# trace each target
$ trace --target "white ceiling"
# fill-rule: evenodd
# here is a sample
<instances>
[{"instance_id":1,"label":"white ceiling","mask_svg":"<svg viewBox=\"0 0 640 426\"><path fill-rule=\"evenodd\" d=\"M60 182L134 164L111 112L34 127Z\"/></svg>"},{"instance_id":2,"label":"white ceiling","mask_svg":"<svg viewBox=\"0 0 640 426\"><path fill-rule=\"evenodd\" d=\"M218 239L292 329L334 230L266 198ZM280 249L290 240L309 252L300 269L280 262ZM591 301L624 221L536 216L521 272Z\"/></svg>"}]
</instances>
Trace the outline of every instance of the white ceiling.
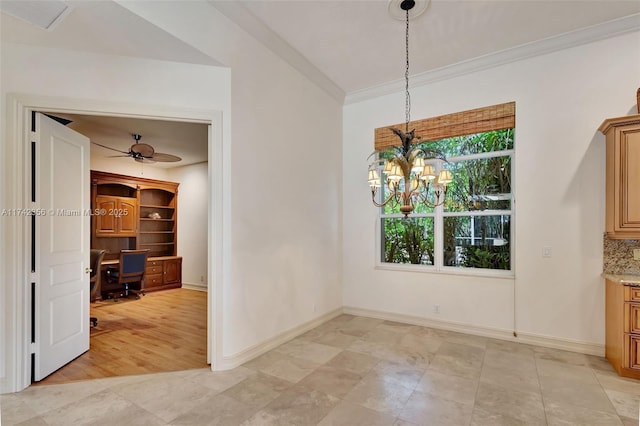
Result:
<instances>
[{"instance_id":1,"label":"white ceiling","mask_svg":"<svg viewBox=\"0 0 640 426\"><path fill-rule=\"evenodd\" d=\"M164 163L158 162L149 166L163 168L179 167L207 161L208 145L208 125L202 124L119 117L82 115L51 112L50 115L73 121L66 126L88 137L92 142L111 147L120 151L128 152L131 145L135 143L132 134L138 134L142 136L140 142L153 146L155 152L176 155L183 159L178 162ZM105 157L120 156L117 152L92 144L90 149L91 157ZM126 157L116 159L123 162L134 162L133 158Z\"/></svg>"},{"instance_id":2,"label":"white ceiling","mask_svg":"<svg viewBox=\"0 0 640 426\"><path fill-rule=\"evenodd\" d=\"M513 57L525 57L640 28L640 1L598 0L432 0L425 13L410 22L410 68L413 84L426 74L451 75L453 67L468 66L475 61L485 67L505 61L505 52ZM351 98L389 84L399 85L404 76L405 59L404 40L404 22L392 18L388 11L389 0L303 0L287 1L265 0L205 0L338 99ZM110 0L83 1L67 0L72 10L51 31L44 30L4 13L0 14L0 35L3 41L108 54L212 65L221 65L217 61ZM179 165L206 160L206 133L203 144L194 142L187 125L128 119L75 117L82 131L97 142L127 150L132 142L130 134L136 132L143 135L143 141L154 146L157 151L177 155L185 159ZM196 153L196 146L205 149ZM225 40L211 40L220 43Z\"/></svg>"},{"instance_id":3,"label":"white ceiling","mask_svg":"<svg viewBox=\"0 0 640 426\"><path fill-rule=\"evenodd\" d=\"M392 18L388 12L389 0L352 1L348 0L308 0L286 1L240 0L233 1L211 0L211 3L249 32L255 32L255 23L243 16L250 13L301 54L347 94L384 84L404 77L405 59L405 22ZM640 1L596 0L491 0L432 0L425 13L410 21L410 75L431 71L510 49L538 42L633 15L632 25L640 29ZM272 38L260 37L265 41Z\"/></svg>"}]
</instances>

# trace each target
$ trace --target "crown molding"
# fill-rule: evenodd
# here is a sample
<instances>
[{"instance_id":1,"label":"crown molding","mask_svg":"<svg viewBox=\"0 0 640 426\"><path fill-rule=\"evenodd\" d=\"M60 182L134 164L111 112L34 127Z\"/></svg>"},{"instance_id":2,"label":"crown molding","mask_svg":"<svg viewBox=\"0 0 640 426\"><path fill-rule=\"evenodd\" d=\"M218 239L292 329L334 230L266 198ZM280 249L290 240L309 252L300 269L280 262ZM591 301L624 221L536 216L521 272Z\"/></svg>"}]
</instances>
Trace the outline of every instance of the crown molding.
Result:
<instances>
[{"instance_id":1,"label":"crown molding","mask_svg":"<svg viewBox=\"0 0 640 426\"><path fill-rule=\"evenodd\" d=\"M640 30L640 13L639 13L555 36L475 58L411 76L413 88L436 82L495 67L501 65L566 49L577 46ZM355 103L403 91L405 86L405 79L399 79L387 83L348 93L343 104Z\"/></svg>"},{"instance_id":2,"label":"crown molding","mask_svg":"<svg viewBox=\"0 0 640 426\"><path fill-rule=\"evenodd\" d=\"M302 74L305 76L339 102L343 104L345 97L345 91L336 84L299 52L248 10L241 2L208 0L210 4L225 16Z\"/></svg>"}]
</instances>

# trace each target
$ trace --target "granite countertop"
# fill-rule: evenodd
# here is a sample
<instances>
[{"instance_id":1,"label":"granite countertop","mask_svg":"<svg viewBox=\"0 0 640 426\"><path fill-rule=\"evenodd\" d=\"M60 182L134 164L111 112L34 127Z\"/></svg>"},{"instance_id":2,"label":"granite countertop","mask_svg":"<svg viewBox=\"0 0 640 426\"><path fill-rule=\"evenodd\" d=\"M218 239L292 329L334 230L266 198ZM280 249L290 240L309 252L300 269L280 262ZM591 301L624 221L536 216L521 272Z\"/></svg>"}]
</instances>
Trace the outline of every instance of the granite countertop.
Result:
<instances>
[{"instance_id":1,"label":"granite countertop","mask_svg":"<svg viewBox=\"0 0 640 426\"><path fill-rule=\"evenodd\" d=\"M635 286L640 286L640 275L622 274L606 274L602 274L605 279L624 285Z\"/></svg>"}]
</instances>

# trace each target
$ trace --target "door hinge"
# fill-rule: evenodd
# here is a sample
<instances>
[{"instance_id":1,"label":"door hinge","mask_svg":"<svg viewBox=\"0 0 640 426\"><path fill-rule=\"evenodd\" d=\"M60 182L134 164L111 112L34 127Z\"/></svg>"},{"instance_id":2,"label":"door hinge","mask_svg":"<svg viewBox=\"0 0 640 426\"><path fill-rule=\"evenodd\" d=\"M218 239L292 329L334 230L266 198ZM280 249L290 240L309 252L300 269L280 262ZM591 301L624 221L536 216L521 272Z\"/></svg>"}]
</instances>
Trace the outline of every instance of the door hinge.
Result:
<instances>
[{"instance_id":1,"label":"door hinge","mask_svg":"<svg viewBox=\"0 0 640 426\"><path fill-rule=\"evenodd\" d=\"M31 342L29 346L30 354L35 354L36 352L36 346L35 342Z\"/></svg>"}]
</instances>

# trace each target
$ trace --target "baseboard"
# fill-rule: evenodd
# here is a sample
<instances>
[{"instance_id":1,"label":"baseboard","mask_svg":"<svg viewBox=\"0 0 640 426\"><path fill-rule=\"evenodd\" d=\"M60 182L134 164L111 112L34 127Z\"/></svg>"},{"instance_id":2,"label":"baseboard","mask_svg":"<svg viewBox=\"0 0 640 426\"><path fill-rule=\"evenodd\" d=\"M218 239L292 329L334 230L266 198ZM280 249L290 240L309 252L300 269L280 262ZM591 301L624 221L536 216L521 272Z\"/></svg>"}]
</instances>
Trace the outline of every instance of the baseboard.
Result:
<instances>
[{"instance_id":1,"label":"baseboard","mask_svg":"<svg viewBox=\"0 0 640 426\"><path fill-rule=\"evenodd\" d=\"M518 332L518 337L516 341L523 343L557 349L603 357L605 356L605 345L596 343L567 339L562 339L554 337L536 334L532 333Z\"/></svg>"},{"instance_id":2,"label":"baseboard","mask_svg":"<svg viewBox=\"0 0 640 426\"><path fill-rule=\"evenodd\" d=\"M279 334L260 343L232 355L224 356L219 369L224 370L235 368L257 357L294 338L342 314L343 308L337 308L323 315Z\"/></svg>"},{"instance_id":3,"label":"baseboard","mask_svg":"<svg viewBox=\"0 0 640 426\"><path fill-rule=\"evenodd\" d=\"M206 284L196 284L186 283L182 282L182 288L193 290L208 292L208 289Z\"/></svg>"},{"instance_id":4,"label":"baseboard","mask_svg":"<svg viewBox=\"0 0 640 426\"><path fill-rule=\"evenodd\" d=\"M514 331L510 330L479 326L457 322L439 320L390 312L358 308L345 306L343 310L345 314L349 314L374 318L405 323L439 329L464 333L474 335L499 339L557 349L598 356L604 356L605 348L603 344L566 339L562 339L555 337L526 333L517 332L517 336L514 336Z\"/></svg>"}]
</instances>

